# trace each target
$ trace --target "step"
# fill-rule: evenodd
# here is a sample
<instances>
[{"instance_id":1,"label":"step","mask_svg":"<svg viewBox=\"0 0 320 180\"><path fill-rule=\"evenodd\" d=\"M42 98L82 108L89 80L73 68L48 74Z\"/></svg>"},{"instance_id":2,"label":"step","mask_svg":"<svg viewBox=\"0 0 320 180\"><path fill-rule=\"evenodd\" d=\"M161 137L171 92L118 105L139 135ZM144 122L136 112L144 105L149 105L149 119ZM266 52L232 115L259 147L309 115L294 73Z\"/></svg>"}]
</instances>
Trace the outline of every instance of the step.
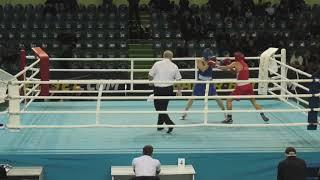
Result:
<instances>
[{"instance_id":1,"label":"step","mask_svg":"<svg viewBox=\"0 0 320 180\"><path fill-rule=\"evenodd\" d=\"M128 45L129 49L153 49L153 45L151 44L146 43L143 43L139 44L130 44Z\"/></svg>"},{"instance_id":2,"label":"step","mask_svg":"<svg viewBox=\"0 0 320 180\"><path fill-rule=\"evenodd\" d=\"M129 48L128 51L129 54L153 54L153 49L148 48L146 49L137 49Z\"/></svg>"},{"instance_id":3,"label":"step","mask_svg":"<svg viewBox=\"0 0 320 180\"><path fill-rule=\"evenodd\" d=\"M152 58L153 56L153 54L129 54L129 57L132 58Z\"/></svg>"}]
</instances>

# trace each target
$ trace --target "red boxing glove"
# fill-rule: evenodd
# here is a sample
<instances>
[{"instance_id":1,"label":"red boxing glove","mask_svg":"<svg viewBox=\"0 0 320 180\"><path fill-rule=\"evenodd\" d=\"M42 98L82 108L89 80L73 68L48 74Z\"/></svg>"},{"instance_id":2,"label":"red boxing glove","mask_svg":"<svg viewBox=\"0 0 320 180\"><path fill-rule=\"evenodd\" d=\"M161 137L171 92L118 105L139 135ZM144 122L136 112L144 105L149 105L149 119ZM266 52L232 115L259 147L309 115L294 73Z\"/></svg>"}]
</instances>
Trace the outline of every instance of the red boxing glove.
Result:
<instances>
[{"instance_id":1,"label":"red boxing glove","mask_svg":"<svg viewBox=\"0 0 320 180\"><path fill-rule=\"evenodd\" d=\"M231 60L227 58L228 59L224 59L221 63L222 66L226 66L230 64L231 64Z\"/></svg>"},{"instance_id":2,"label":"red boxing glove","mask_svg":"<svg viewBox=\"0 0 320 180\"><path fill-rule=\"evenodd\" d=\"M212 67L212 68L216 66L216 62L211 60L207 61L208 66Z\"/></svg>"}]
</instances>

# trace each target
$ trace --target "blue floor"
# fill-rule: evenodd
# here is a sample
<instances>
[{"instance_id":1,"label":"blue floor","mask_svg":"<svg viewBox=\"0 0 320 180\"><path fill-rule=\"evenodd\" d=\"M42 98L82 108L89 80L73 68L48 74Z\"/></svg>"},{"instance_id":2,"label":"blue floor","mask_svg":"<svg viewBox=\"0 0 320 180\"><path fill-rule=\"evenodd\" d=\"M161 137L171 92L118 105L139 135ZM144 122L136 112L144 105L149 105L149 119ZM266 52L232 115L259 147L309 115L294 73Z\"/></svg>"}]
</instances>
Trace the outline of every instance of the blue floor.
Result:
<instances>
[{"instance_id":1,"label":"blue floor","mask_svg":"<svg viewBox=\"0 0 320 180\"><path fill-rule=\"evenodd\" d=\"M267 180L275 178L275 170L277 162L283 158L283 152L286 146L294 146L300 154L304 155L306 159L310 158L310 162L317 162L315 154L317 154L320 163L320 130L309 131L304 127L263 127L255 128L233 127L198 127L194 128L175 128L172 134L166 134L165 131L159 132L154 128L92 128L70 129L23 129L18 132L13 132L9 130L0 130L1 139L0 148L1 160L10 162L17 165L24 165L28 164L43 165L46 169L46 179L52 180L57 178L65 166L75 170L86 167L86 163L92 163L96 172L95 179L111 179L109 167L113 165L129 165L132 158L138 155L145 144L152 144L155 149L155 156L159 158L163 164L176 164L176 160L180 156L186 157L186 161L194 165L197 172L197 180L231 179L230 174L224 173L223 169L239 165L234 170L235 174L247 174L246 179L263 179ZM95 123L95 115L62 115L34 114L22 116L22 124L29 124L63 125L87 124ZM31 105L28 110L42 110L46 111L63 110L79 111L84 110L95 110L96 102L86 102L36 102ZM107 114L101 116L101 122L112 124L155 124L158 116L150 114ZM144 110L153 110L153 104L145 101L103 101L101 110L125 110L129 111ZM270 123L306 122L308 117L300 112L288 113L267 113L270 119ZM234 123L264 123L257 113L234 113ZM169 115L176 124L191 124L203 122L203 114L190 114L185 121L179 120L180 113ZM260 100L259 103L266 109L292 108L282 101ZM183 110L186 102L182 101L171 101L168 110ZM234 109L253 109L248 101L234 102ZM224 118L222 113L209 114L209 123L218 123ZM203 101L196 101L191 110L203 109ZM210 102L209 109L217 109L216 102ZM209 169L212 165L219 173L212 174ZM84 173L77 174L78 179L88 178ZM247 162L246 156L250 162L246 168L241 165ZM76 175L69 172L70 179ZM266 162L261 164L259 160L263 160ZM2 120L7 118L3 115ZM65 175L69 173L65 170ZM254 173L259 171L259 175Z\"/></svg>"}]
</instances>

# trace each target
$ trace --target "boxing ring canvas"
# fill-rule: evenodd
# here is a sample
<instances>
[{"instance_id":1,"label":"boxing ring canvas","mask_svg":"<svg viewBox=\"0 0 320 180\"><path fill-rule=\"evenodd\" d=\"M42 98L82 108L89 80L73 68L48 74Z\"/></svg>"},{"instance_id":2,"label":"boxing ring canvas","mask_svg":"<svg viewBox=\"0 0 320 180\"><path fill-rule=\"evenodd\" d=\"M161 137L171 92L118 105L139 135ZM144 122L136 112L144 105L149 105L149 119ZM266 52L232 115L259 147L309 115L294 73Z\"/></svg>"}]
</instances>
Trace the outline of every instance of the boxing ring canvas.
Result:
<instances>
[{"instance_id":1,"label":"boxing ring canvas","mask_svg":"<svg viewBox=\"0 0 320 180\"><path fill-rule=\"evenodd\" d=\"M133 158L141 154L142 147L147 144L152 144L155 150L154 155L164 165L176 164L178 158L186 158L186 164L192 164L196 171L196 180L230 179L239 178L237 179L254 180L258 179L267 180L276 178L277 163L284 158L284 149L288 146L295 146L298 152L298 156L304 158L309 164L320 163L320 131L308 131L306 126L291 127L176 127L171 135L162 131L158 131L154 128L75 128L39 129L35 128L27 129L21 129L17 132L13 130L1 130L0 161L6 163L17 166L44 166L45 172L45 179L49 180L64 179L97 179L111 180L110 170L112 166L125 166L130 165ZM40 125L44 124L55 125L82 124L95 121L95 114L22 114L21 119L22 124ZM58 101L54 102L34 102L28 107L29 111L67 110L74 111L95 109L96 101ZM100 120L113 124L156 124L157 115L153 114L100 114ZM153 110L153 103L145 101L101 101L101 110ZM299 122L306 122L307 115L301 112L284 113L280 112L269 112L270 123ZM264 124L258 113L234 113L234 124L249 123ZM187 120L179 120L180 114L170 114L171 119L178 125L183 124L197 123L203 119L202 114L190 114ZM278 100L257 100L266 109L284 109L289 108L288 104ZM180 110L184 108L186 101L180 100L171 100L168 110ZM219 123L224 117L222 113L209 113L208 119L209 123ZM235 109L252 108L247 100L233 103ZM194 104L191 110L203 109L203 101L198 100ZM209 109L219 109L214 101L209 101ZM7 120L6 115L2 115L2 120Z\"/></svg>"}]
</instances>

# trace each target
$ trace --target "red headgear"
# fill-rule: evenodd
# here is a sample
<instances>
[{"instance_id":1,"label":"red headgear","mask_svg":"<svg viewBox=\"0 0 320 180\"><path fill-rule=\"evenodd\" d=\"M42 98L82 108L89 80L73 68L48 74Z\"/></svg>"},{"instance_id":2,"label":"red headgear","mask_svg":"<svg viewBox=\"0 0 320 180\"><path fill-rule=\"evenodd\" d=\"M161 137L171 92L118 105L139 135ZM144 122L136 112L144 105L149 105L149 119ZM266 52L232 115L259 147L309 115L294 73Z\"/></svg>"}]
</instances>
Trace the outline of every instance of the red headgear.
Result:
<instances>
[{"instance_id":1,"label":"red headgear","mask_svg":"<svg viewBox=\"0 0 320 180\"><path fill-rule=\"evenodd\" d=\"M234 53L235 61L244 61L245 60L245 56L242 54L244 53L242 53L238 51L239 52L236 52Z\"/></svg>"}]
</instances>

